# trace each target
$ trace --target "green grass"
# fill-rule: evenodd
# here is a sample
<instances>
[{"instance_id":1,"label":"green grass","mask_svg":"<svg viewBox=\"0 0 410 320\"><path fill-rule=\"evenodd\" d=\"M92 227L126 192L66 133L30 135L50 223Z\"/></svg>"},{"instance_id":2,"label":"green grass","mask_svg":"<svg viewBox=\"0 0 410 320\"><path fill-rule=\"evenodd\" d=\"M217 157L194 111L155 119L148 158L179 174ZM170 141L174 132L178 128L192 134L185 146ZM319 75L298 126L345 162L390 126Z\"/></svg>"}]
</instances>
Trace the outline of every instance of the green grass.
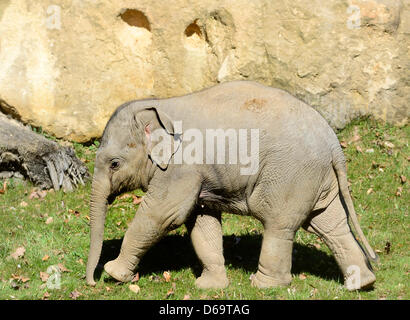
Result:
<instances>
[{"instance_id":1,"label":"green grass","mask_svg":"<svg viewBox=\"0 0 410 320\"><path fill-rule=\"evenodd\" d=\"M302 230L298 231L295 240L292 271L293 279L290 287L261 290L250 286L249 276L256 271L261 243L261 224L253 218L223 214L224 250L230 286L222 290L200 290L195 288L194 281L202 270L191 245L184 226L172 232L148 252L142 261L139 270L140 279L136 284L141 288L138 294L131 291L128 284L117 283L103 272L95 288L87 286L85 280L85 265L87 260L89 241L89 206L90 183L72 193L50 192L42 199L28 199L34 188L30 183L8 180L6 193L0 195L0 299L183 299L186 295L191 299L410 299L409 280L410 265L409 252L409 181L403 182L401 176L409 177L409 127L398 128L367 119L362 119L354 122L338 134L348 161L348 172L356 210L362 227L373 248L377 250L381 264L374 266L377 278L374 290L349 292L343 288L342 276L331 253L319 238ZM102 263L116 257L119 251L122 238L136 210L131 197L116 200L111 206L107 215ZM47 272L48 267L61 264L70 271L61 272L61 289L52 289L40 278L40 272ZM86 162L92 172L97 143L88 147L78 144L73 144L78 156ZM25 254L15 260L9 256L19 247L25 247ZM162 275L165 270L170 272L171 280L167 283ZM51 278L55 275L49 268Z\"/></svg>"}]
</instances>

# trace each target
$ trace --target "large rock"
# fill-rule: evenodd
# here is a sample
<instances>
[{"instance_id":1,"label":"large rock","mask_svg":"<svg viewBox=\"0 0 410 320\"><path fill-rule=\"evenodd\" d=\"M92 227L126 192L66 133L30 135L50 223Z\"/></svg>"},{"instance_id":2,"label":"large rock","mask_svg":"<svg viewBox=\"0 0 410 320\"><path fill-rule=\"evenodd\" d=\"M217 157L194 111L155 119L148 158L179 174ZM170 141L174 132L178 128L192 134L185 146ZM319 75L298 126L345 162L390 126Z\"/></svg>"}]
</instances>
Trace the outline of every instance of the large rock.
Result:
<instances>
[{"instance_id":1,"label":"large rock","mask_svg":"<svg viewBox=\"0 0 410 320\"><path fill-rule=\"evenodd\" d=\"M159 1L37 0L0 0L0 109L57 136L81 142L100 136L108 118L119 104L132 99L177 96L219 83L235 79L251 79L286 90L317 108L333 126L339 128L358 115L371 114L378 118L397 124L405 124L408 120L410 65L409 61L410 5L409 0L287 0L280 1L262 0L187 0Z\"/></svg>"}]
</instances>

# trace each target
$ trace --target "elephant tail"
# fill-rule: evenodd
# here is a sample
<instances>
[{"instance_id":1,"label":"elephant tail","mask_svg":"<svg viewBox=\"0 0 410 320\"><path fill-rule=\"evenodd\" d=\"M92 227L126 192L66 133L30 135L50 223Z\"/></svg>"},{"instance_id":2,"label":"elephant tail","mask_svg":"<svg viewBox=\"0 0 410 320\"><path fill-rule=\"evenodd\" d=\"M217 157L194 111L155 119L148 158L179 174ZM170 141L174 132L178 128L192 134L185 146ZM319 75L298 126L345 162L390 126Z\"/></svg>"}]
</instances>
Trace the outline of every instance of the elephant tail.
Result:
<instances>
[{"instance_id":1,"label":"elephant tail","mask_svg":"<svg viewBox=\"0 0 410 320\"><path fill-rule=\"evenodd\" d=\"M342 150L339 145L332 151L332 163L338 180L339 190L346 205L348 210L348 216L351 220L353 225L354 230L358 236L360 240L364 246L364 250L367 257L371 262L376 263L380 262L378 256L371 247L362 231L359 223L357 217L350 194L348 186L347 173L345 158Z\"/></svg>"}]
</instances>

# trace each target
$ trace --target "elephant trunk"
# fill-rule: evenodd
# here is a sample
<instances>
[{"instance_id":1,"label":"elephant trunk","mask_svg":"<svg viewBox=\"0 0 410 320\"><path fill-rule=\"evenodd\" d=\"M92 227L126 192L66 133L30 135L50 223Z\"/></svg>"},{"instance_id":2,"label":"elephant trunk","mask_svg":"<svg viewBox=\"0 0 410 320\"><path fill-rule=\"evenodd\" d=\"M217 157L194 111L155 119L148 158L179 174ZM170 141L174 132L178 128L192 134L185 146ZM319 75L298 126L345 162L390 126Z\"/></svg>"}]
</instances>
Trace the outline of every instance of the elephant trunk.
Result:
<instances>
[{"instance_id":1,"label":"elephant trunk","mask_svg":"<svg viewBox=\"0 0 410 320\"><path fill-rule=\"evenodd\" d=\"M101 179L97 179L94 175L90 204L90 224L91 228L90 235L90 246L86 272L86 280L89 285L93 286L96 284L94 280L94 272L99 260L101 254L103 241L105 219L107 208L107 201L110 191L110 187Z\"/></svg>"}]
</instances>

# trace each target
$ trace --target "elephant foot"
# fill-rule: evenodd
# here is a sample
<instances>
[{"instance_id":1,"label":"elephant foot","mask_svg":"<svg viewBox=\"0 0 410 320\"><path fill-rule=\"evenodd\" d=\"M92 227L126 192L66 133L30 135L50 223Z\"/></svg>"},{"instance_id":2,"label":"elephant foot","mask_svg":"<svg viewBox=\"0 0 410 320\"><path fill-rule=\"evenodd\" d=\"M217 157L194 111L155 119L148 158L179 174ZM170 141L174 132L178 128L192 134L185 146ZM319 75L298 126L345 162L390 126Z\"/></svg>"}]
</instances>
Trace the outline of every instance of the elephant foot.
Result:
<instances>
[{"instance_id":1,"label":"elephant foot","mask_svg":"<svg viewBox=\"0 0 410 320\"><path fill-rule=\"evenodd\" d=\"M204 289L220 289L228 287L229 281L227 277L225 269L223 267L223 270L218 270L220 271L214 270L204 270L199 278L196 279L195 284L197 288Z\"/></svg>"},{"instance_id":2,"label":"elephant foot","mask_svg":"<svg viewBox=\"0 0 410 320\"><path fill-rule=\"evenodd\" d=\"M372 289L374 284L376 280L376 278L375 274L368 269L367 268L362 272L360 272L360 278L356 278L354 274L347 277L345 277L345 280L344 285L346 289L350 291L359 290L367 290Z\"/></svg>"},{"instance_id":3,"label":"elephant foot","mask_svg":"<svg viewBox=\"0 0 410 320\"><path fill-rule=\"evenodd\" d=\"M277 287L281 287L290 285L291 281L291 276L285 276L282 278L274 278L270 276L265 275L259 271L257 271L256 274L252 274L250 278L252 286L263 289L266 288Z\"/></svg>"},{"instance_id":4,"label":"elephant foot","mask_svg":"<svg viewBox=\"0 0 410 320\"><path fill-rule=\"evenodd\" d=\"M106 263L104 266L104 270L112 277L117 280L123 282L128 282L132 280L134 273L127 268L124 264L124 263L119 262L118 259L116 259Z\"/></svg>"}]
</instances>

